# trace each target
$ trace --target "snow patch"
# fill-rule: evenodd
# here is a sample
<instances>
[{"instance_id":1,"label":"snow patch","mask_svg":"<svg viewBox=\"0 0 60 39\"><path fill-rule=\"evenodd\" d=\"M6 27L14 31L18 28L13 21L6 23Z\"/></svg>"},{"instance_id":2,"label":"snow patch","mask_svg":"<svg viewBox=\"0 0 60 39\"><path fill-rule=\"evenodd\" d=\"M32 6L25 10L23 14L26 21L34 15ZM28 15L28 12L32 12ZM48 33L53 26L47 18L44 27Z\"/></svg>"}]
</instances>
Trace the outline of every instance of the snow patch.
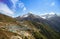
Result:
<instances>
[{"instance_id":1,"label":"snow patch","mask_svg":"<svg viewBox=\"0 0 60 39\"><path fill-rule=\"evenodd\" d=\"M25 16L21 16L24 17L28 17L28 15L23 15Z\"/></svg>"},{"instance_id":2,"label":"snow patch","mask_svg":"<svg viewBox=\"0 0 60 39\"><path fill-rule=\"evenodd\" d=\"M55 16L57 15L53 12L48 13L42 14L41 14L40 18L41 17L44 19L50 18Z\"/></svg>"}]
</instances>

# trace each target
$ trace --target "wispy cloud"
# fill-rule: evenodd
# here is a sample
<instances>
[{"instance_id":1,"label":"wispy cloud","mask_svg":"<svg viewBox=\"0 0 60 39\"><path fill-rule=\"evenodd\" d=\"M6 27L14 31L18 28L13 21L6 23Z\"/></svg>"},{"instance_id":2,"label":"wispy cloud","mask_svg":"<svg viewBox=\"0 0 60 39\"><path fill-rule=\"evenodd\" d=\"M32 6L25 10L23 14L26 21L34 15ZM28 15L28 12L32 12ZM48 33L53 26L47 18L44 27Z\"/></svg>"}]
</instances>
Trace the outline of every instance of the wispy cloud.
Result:
<instances>
[{"instance_id":1,"label":"wispy cloud","mask_svg":"<svg viewBox=\"0 0 60 39\"><path fill-rule=\"evenodd\" d=\"M51 6L54 6L55 4L55 2L53 2L52 1Z\"/></svg>"},{"instance_id":2,"label":"wispy cloud","mask_svg":"<svg viewBox=\"0 0 60 39\"><path fill-rule=\"evenodd\" d=\"M15 9L16 8L16 4L18 0L11 0L11 1L13 4L12 8Z\"/></svg>"},{"instance_id":3,"label":"wispy cloud","mask_svg":"<svg viewBox=\"0 0 60 39\"><path fill-rule=\"evenodd\" d=\"M19 0L12 0L10 1L13 3L13 7L12 5L13 10L14 10L18 7L24 10L23 11L27 10L26 9L25 5L24 4L24 3Z\"/></svg>"},{"instance_id":4,"label":"wispy cloud","mask_svg":"<svg viewBox=\"0 0 60 39\"><path fill-rule=\"evenodd\" d=\"M0 3L0 12L7 15L12 16L14 15L14 12L10 10L10 9L6 4L2 3Z\"/></svg>"},{"instance_id":5,"label":"wispy cloud","mask_svg":"<svg viewBox=\"0 0 60 39\"><path fill-rule=\"evenodd\" d=\"M24 7L24 3L20 2L19 4L18 2L18 7L23 8Z\"/></svg>"},{"instance_id":6,"label":"wispy cloud","mask_svg":"<svg viewBox=\"0 0 60 39\"><path fill-rule=\"evenodd\" d=\"M26 9L26 7L23 7L23 11L27 10Z\"/></svg>"}]
</instances>

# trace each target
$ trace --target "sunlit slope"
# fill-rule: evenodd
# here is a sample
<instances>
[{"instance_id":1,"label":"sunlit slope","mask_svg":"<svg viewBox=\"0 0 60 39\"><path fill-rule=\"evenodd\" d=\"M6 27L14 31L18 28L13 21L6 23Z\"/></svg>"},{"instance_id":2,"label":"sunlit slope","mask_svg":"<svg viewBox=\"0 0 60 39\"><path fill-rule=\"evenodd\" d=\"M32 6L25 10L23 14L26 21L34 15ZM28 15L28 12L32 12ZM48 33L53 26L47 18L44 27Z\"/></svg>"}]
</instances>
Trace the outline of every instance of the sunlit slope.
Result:
<instances>
[{"instance_id":1,"label":"sunlit slope","mask_svg":"<svg viewBox=\"0 0 60 39\"><path fill-rule=\"evenodd\" d=\"M36 39L60 39L60 32L58 32L53 28L54 26L52 28L51 23L51 22L36 15L30 13L28 14L26 15L28 16L24 15L21 17L20 16L16 18L20 23L22 25L24 25L30 28L31 29L32 28L34 34L33 34ZM25 23L24 24L24 22L25 22Z\"/></svg>"}]
</instances>

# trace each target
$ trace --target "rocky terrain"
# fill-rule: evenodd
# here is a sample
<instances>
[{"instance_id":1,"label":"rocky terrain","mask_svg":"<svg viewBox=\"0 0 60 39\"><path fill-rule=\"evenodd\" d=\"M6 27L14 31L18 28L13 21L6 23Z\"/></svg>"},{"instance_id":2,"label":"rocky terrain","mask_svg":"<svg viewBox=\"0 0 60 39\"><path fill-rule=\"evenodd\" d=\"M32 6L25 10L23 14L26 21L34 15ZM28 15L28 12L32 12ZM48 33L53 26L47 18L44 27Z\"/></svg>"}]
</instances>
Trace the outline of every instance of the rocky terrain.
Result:
<instances>
[{"instance_id":1,"label":"rocky terrain","mask_svg":"<svg viewBox=\"0 0 60 39\"><path fill-rule=\"evenodd\" d=\"M25 15L21 17L20 16L15 18L12 18L12 17L7 16L3 14L0 14L0 39L60 39L60 32L59 32L59 29L57 29L56 27L54 28L54 25L51 25L49 22L51 22L51 20L49 21L40 17L41 17L33 14L27 14L26 16ZM55 23L55 21L53 23ZM58 22L57 22L58 23ZM52 27L53 26L53 27ZM56 28L56 29L55 28ZM58 31L57 31L58 30Z\"/></svg>"}]
</instances>

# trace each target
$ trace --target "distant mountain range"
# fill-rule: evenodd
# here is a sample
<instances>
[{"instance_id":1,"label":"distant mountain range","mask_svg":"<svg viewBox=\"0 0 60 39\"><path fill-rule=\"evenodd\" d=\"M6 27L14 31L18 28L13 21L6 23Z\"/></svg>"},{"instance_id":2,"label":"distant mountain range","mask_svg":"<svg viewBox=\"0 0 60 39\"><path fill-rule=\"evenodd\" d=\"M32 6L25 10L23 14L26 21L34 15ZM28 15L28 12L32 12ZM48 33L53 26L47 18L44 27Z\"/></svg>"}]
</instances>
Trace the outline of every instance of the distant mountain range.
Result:
<instances>
[{"instance_id":1,"label":"distant mountain range","mask_svg":"<svg viewBox=\"0 0 60 39\"><path fill-rule=\"evenodd\" d=\"M15 18L13 18L3 14L0 14L0 39L5 39L3 38L8 39L60 39L60 23L59 19L60 21L60 16L55 15L57 14L49 15L51 14L47 15L49 14L40 16L33 14L29 13L22 16L19 16ZM1 35L1 33L2 33L2 34Z\"/></svg>"},{"instance_id":2,"label":"distant mountain range","mask_svg":"<svg viewBox=\"0 0 60 39\"><path fill-rule=\"evenodd\" d=\"M54 14L50 13L49 13L47 14L42 15L40 16L44 19L49 19L49 18L57 16L57 14L53 13Z\"/></svg>"}]
</instances>

